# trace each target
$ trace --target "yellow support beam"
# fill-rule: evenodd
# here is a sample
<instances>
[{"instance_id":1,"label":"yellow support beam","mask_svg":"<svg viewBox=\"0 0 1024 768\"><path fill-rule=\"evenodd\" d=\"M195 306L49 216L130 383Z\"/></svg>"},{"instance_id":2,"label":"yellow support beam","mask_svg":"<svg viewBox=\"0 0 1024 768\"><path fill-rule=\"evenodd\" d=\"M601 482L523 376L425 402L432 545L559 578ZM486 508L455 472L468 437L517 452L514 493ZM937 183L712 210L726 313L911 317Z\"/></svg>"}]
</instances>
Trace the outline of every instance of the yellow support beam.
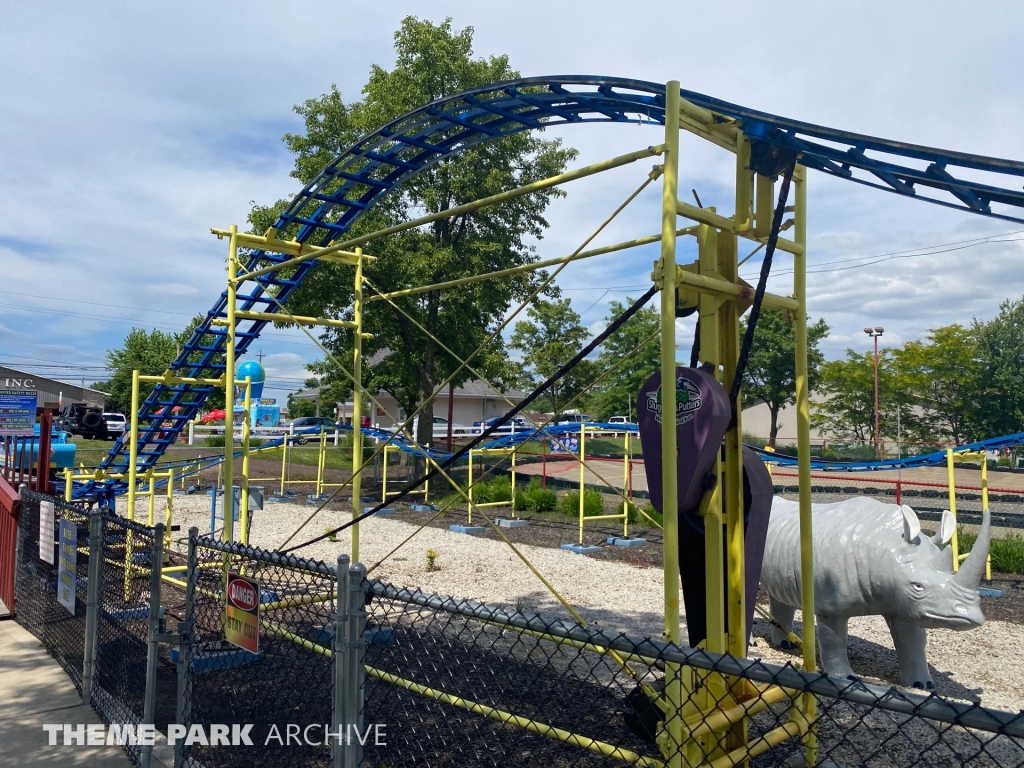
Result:
<instances>
[{"instance_id":1,"label":"yellow support beam","mask_svg":"<svg viewBox=\"0 0 1024 768\"><path fill-rule=\"evenodd\" d=\"M767 234L761 235L756 227L752 230L740 229L732 218L725 217L710 210L681 201L676 201L678 214L687 218L718 229L738 235L752 241L764 244L768 239ZM778 237L776 249L796 255L803 254L805 245L796 240L790 240Z\"/></svg>"},{"instance_id":2,"label":"yellow support beam","mask_svg":"<svg viewBox=\"0 0 1024 768\"><path fill-rule=\"evenodd\" d=\"M801 579L802 612L804 617L813 617L815 605L812 509L811 502L810 429L806 295L806 250L794 257L794 293L800 305L794 317L795 340L795 362L798 463ZM806 170L798 164L792 178L795 188L795 221L794 240L802 246L806 245ZM817 739L814 727L817 699L810 693L804 695L803 710L807 722L811 723L804 735L805 757L808 765L817 765ZM814 621L804 620L803 625L803 640L802 653L805 672L816 672L816 631Z\"/></svg>"},{"instance_id":3,"label":"yellow support beam","mask_svg":"<svg viewBox=\"0 0 1024 768\"><path fill-rule=\"evenodd\" d=\"M351 486L352 492L352 519L357 520L361 513L361 487L363 460L363 435L361 431L362 405L362 374L363 268L362 249L357 247L356 251L357 258L354 281L353 312L355 332L353 346L353 399L352 422L353 433ZM351 563L360 563L359 522L352 524L351 539Z\"/></svg>"},{"instance_id":4,"label":"yellow support beam","mask_svg":"<svg viewBox=\"0 0 1024 768\"><path fill-rule=\"evenodd\" d=\"M705 292L720 296L739 299L752 303L754 298L755 289L748 285L729 281L687 271L681 266L677 266L677 283ZM796 299L765 292L762 302L763 308L787 311L797 311L798 303Z\"/></svg>"},{"instance_id":5,"label":"yellow support beam","mask_svg":"<svg viewBox=\"0 0 1024 768\"><path fill-rule=\"evenodd\" d=\"M277 264L238 275L237 281L250 280L268 273L296 266L301 263L332 253L338 253L382 237L422 226L436 221L459 216L476 210L582 178L629 164L641 159L662 154L663 147L650 147L551 177L511 190L405 222L311 252ZM232 229L228 234L237 238Z\"/></svg>"},{"instance_id":6,"label":"yellow support beam","mask_svg":"<svg viewBox=\"0 0 1024 768\"><path fill-rule=\"evenodd\" d=\"M236 319L245 320L258 320L281 323L289 323L297 325L334 327L352 329L356 328L356 323L351 321L290 315L286 316L279 313L261 312L240 310L236 310L234 314ZM211 325L222 326L227 326L227 318L216 318L211 321Z\"/></svg>"},{"instance_id":7,"label":"yellow support beam","mask_svg":"<svg viewBox=\"0 0 1024 768\"><path fill-rule=\"evenodd\" d=\"M275 237L262 236L244 233L237 233L236 241L241 248L253 249L293 256L311 256L320 260L351 265L355 265L358 260L356 253L342 250L333 250L325 254L321 253L326 248L321 246L315 246L293 240L289 241L280 240ZM211 228L210 232L219 239L232 236L230 230ZM365 256L364 258L371 260L375 257Z\"/></svg>"},{"instance_id":8,"label":"yellow support beam","mask_svg":"<svg viewBox=\"0 0 1024 768\"><path fill-rule=\"evenodd\" d=\"M427 292L446 289L491 279L500 278L523 272L542 269L627 249L662 241L662 234L643 237L569 255L493 272L424 286L418 286L369 297L365 301L370 302L390 299ZM698 227L692 226L676 230L676 236L695 235Z\"/></svg>"}]
</instances>

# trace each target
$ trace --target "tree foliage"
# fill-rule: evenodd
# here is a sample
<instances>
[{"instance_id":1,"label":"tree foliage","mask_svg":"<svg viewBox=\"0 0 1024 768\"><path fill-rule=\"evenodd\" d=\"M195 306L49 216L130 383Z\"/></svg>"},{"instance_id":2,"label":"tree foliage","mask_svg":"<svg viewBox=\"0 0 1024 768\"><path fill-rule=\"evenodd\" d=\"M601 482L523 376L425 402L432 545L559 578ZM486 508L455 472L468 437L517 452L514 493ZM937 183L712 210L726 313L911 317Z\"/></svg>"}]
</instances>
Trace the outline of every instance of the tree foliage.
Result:
<instances>
[{"instance_id":1,"label":"tree foliage","mask_svg":"<svg viewBox=\"0 0 1024 768\"><path fill-rule=\"evenodd\" d=\"M618 365L601 383L593 403L596 418L606 420L612 416L629 414L635 406L637 396L643 384L660 366L660 343L657 336L634 353L635 349L660 329L660 313L657 308L649 306L641 309L612 334L602 345L597 365L602 373ZM604 320L609 325L623 314L635 301L627 296L625 303L611 302L609 315Z\"/></svg>"},{"instance_id":2,"label":"tree foliage","mask_svg":"<svg viewBox=\"0 0 1024 768\"><path fill-rule=\"evenodd\" d=\"M785 406L795 404L796 398L795 353L795 328L793 323L784 313L772 310L762 310L756 326L743 384L744 407L763 402L769 407L771 420L769 444L774 447L778 431L778 416ZM820 376L820 368L825 359L817 345L829 334L829 327L823 318L807 326L807 343L808 385L810 392L818 387ZM745 333L746 321L741 323L741 337Z\"/></svg>"},{"instance_id":3,"label":"tree foliage","mask_svg":"<svg viewBox=\"0 0 1024 768\"><path fill-rule=\"evenodd\" d=\"M580 316L571 308L569 299L556 299L551 301L537 300L527 311L528 319L516 322L509 346L524 353L524 362L530 385L535 387L551 376L576 355L589 337L589 331L580 324ZM568 401L580 393L593 379L596 366L594 361L582 360L564 376L550 386L543 397L547 401L552 412L558 414ZM584 403L576 403L580 408Z\"/></svg>"},{"instance_id":4,"label":"tree foliage","mask_svg":"<svg viewBox=\"0 0 1024 768\"><path fill-rule=\"evenodd\" d=\"M305 124L305 133L285 135L286 146L296 155L293 176L305 184L355 140L408 111L443 96L491 82L519 77L505 56L473 58L473 28L455 30L450 19L438 25L408 16L395 34L396 65L391 71L374 64L360 101L346 103L337 89L295 107ZM383 358L363 374L366 388L390 391L409 414L424 402L417 440L430 441L433 409L428 399L438 384L460 365L418 326L425 329L463 359L471 355L502 320L512 303L526 298L543 275L525 274L395 299L402 313L383 301L366 304L363 328L373 337L364 343L364 356ZM363 269L371 288L381 292L451 280L527 264L538 259L529 241L541 238L547 225L543 212L560 191L551 189L373 241L366 249L376 260ZM481 144L432 165L392 192L354 224L353 236L423 215L441 211L562 172L576 152L532 133L516 134ZM289 303L295 313L351 319L352 269L325 263L314 272ZM472 364L499 386L508 385L516 374L498 337ZM330 331L322 337L328 349L346 369L351 366L352 331ZM262 232L272 225L287 203L281 201L269 207L254 206L249 218L254 231ZM329 359L316 368L320 378L348 380ZM457 386L473 375L465 369L453 380Z\"/></svg>"},{"instance_id":5,"label":"tree foliage","mask_svg":"<svg viewBox=\"0 0 1024 768\"><path fill-rule=\"evenodd\" d=\"M988 323L974 322L972 330L977 339L979 364L982 369L977 398L978 415L976 421L985 437L1024 432L1024 300L1008 301L1001 303L998 315Z\"/></svg>"}]
</instances>

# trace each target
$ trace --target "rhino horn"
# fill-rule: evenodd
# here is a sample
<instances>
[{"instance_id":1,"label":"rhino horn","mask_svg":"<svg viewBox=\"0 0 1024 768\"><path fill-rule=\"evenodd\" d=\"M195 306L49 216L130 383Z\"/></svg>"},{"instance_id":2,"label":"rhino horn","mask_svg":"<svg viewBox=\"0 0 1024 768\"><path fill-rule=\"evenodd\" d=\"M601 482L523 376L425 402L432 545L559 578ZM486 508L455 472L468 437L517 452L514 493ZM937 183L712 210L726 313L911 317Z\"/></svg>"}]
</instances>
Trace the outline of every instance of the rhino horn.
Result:
<instances>
[{"instance_id":1,"label":"rhino horn","mask_svg":"<svg viewBox=\"0 0 1024 768\"><path fill-rule=\"evenodd\" d=\"M957 584L965 588L973 590L977 589L984 574L990 543L990 516L989 509L984 509L982 524L976 541L970 553L954 577Z\"/></svg>"},{"instance_id":2,"label":"rhino horn","mask_svg":"<svg viewBox=\"0 0 1024 768\"><path fill-rule=\"evenodd\" d=\"M939 527L932 539L933 543L940 549L950 542L956 526L956 521L952 514L949 510L943 510Z\"/></svg>"},{"instance_id":3,"label":"rhino horn","mask_svg":"<svg viewBox=\"0 0 1024 768\"><path fill-rule=\"evenodd\" d=\"M902 505L901 510L903 518L904 528L904 541L908 544L913 544L917 539L921 531L920 521L912 508L906 505Z\"/></svg>"}]
</instances>

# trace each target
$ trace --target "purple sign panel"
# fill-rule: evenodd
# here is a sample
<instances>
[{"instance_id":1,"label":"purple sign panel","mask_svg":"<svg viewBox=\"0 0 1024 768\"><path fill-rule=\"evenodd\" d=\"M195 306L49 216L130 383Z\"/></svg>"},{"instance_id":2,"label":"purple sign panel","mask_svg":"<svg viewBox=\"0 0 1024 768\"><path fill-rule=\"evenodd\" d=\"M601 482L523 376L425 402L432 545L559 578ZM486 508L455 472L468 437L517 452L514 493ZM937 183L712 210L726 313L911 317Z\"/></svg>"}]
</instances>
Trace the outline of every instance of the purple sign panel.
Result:
<instances>
[{"instance_id":1,"label":"purple sign panel","mask_svg":"<svg viewBox=\"0 0 1024 768\"><path fill-rule=\"evenodd\" d=\"M731 418L728 395L712 374L701 369L676 367L676 410L674 421L677 432L678 457L677 462L679 511L692 510L698 506L703 492L702 483L706 475L713 469L714 461ZM638 423L651 502L659 512L663 512L661 478L661 431L666 420L662 407L661 371L651 376L639 391L637 403Z\"/></svg>"}]
</instances>

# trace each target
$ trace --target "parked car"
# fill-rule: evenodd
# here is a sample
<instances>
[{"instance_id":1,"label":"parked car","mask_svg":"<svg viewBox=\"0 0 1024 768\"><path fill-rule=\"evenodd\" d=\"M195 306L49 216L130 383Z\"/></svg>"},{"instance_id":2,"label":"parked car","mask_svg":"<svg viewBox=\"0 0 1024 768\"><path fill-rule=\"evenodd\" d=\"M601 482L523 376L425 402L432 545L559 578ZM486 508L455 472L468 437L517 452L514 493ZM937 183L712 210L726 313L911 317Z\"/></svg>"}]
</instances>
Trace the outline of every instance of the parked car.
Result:
<instances>
[{"instance_id":1,"label":"parked car","mask_svg":"<svg viewBox=\"0 0 1024 768\"><path fill-rule=\"evenodd\" d=\"M109 440L115 440L128 429L128 424L124 414L118 413L109 413L105 412L102 417L106 423Z\"/></svg>"},{"instance_id":2,"label":"parked car","mask_svg":"<svg viewBox=\"0 0 1024 768\"><path fill-rule=\"evenodd\" d=\"M108 436L108 430L102 409L97 406L91 406L86 403L72 403L63 407L58 418L60 429L75 435L79 435L87 439L107 440Z\"/></svg>"},{"instance_id":3,"label":"parked car","mask_svg":"<svg viewBox=\"0 0 1024 768\"><path fill-rule=\"evenodd\" d=\"M596 421L592 416L575 411L570 411L559 414L555 419L554 424L575 423L590 423Z\"/></svg>"},{"instance_id":4,"label":"parked car","mask_svg":"<svg viewBox=\"0 0 1024 768\"><path fill-rule=\"evenodd\" d=\"M628 416L613 416L609 418L608 423L615 424L632 424Z\"/></svg>"},{"instance_id":5,"label":"parked car","mask_svg":"<svg viewBox=\"0 0 1024 768\"><path fill-rule=\"evenodd\" d=\"M287 422L283 425L287 432L306 430L316 427L321 427L321 431L327 430L332 431L340 426L332 419L327 417L311 416L305 417L298 417ZM307 443L309 439L309 435L304 435L299 437L294 441L299 444L303 444Z\"/></svg>"}]
</instances>

